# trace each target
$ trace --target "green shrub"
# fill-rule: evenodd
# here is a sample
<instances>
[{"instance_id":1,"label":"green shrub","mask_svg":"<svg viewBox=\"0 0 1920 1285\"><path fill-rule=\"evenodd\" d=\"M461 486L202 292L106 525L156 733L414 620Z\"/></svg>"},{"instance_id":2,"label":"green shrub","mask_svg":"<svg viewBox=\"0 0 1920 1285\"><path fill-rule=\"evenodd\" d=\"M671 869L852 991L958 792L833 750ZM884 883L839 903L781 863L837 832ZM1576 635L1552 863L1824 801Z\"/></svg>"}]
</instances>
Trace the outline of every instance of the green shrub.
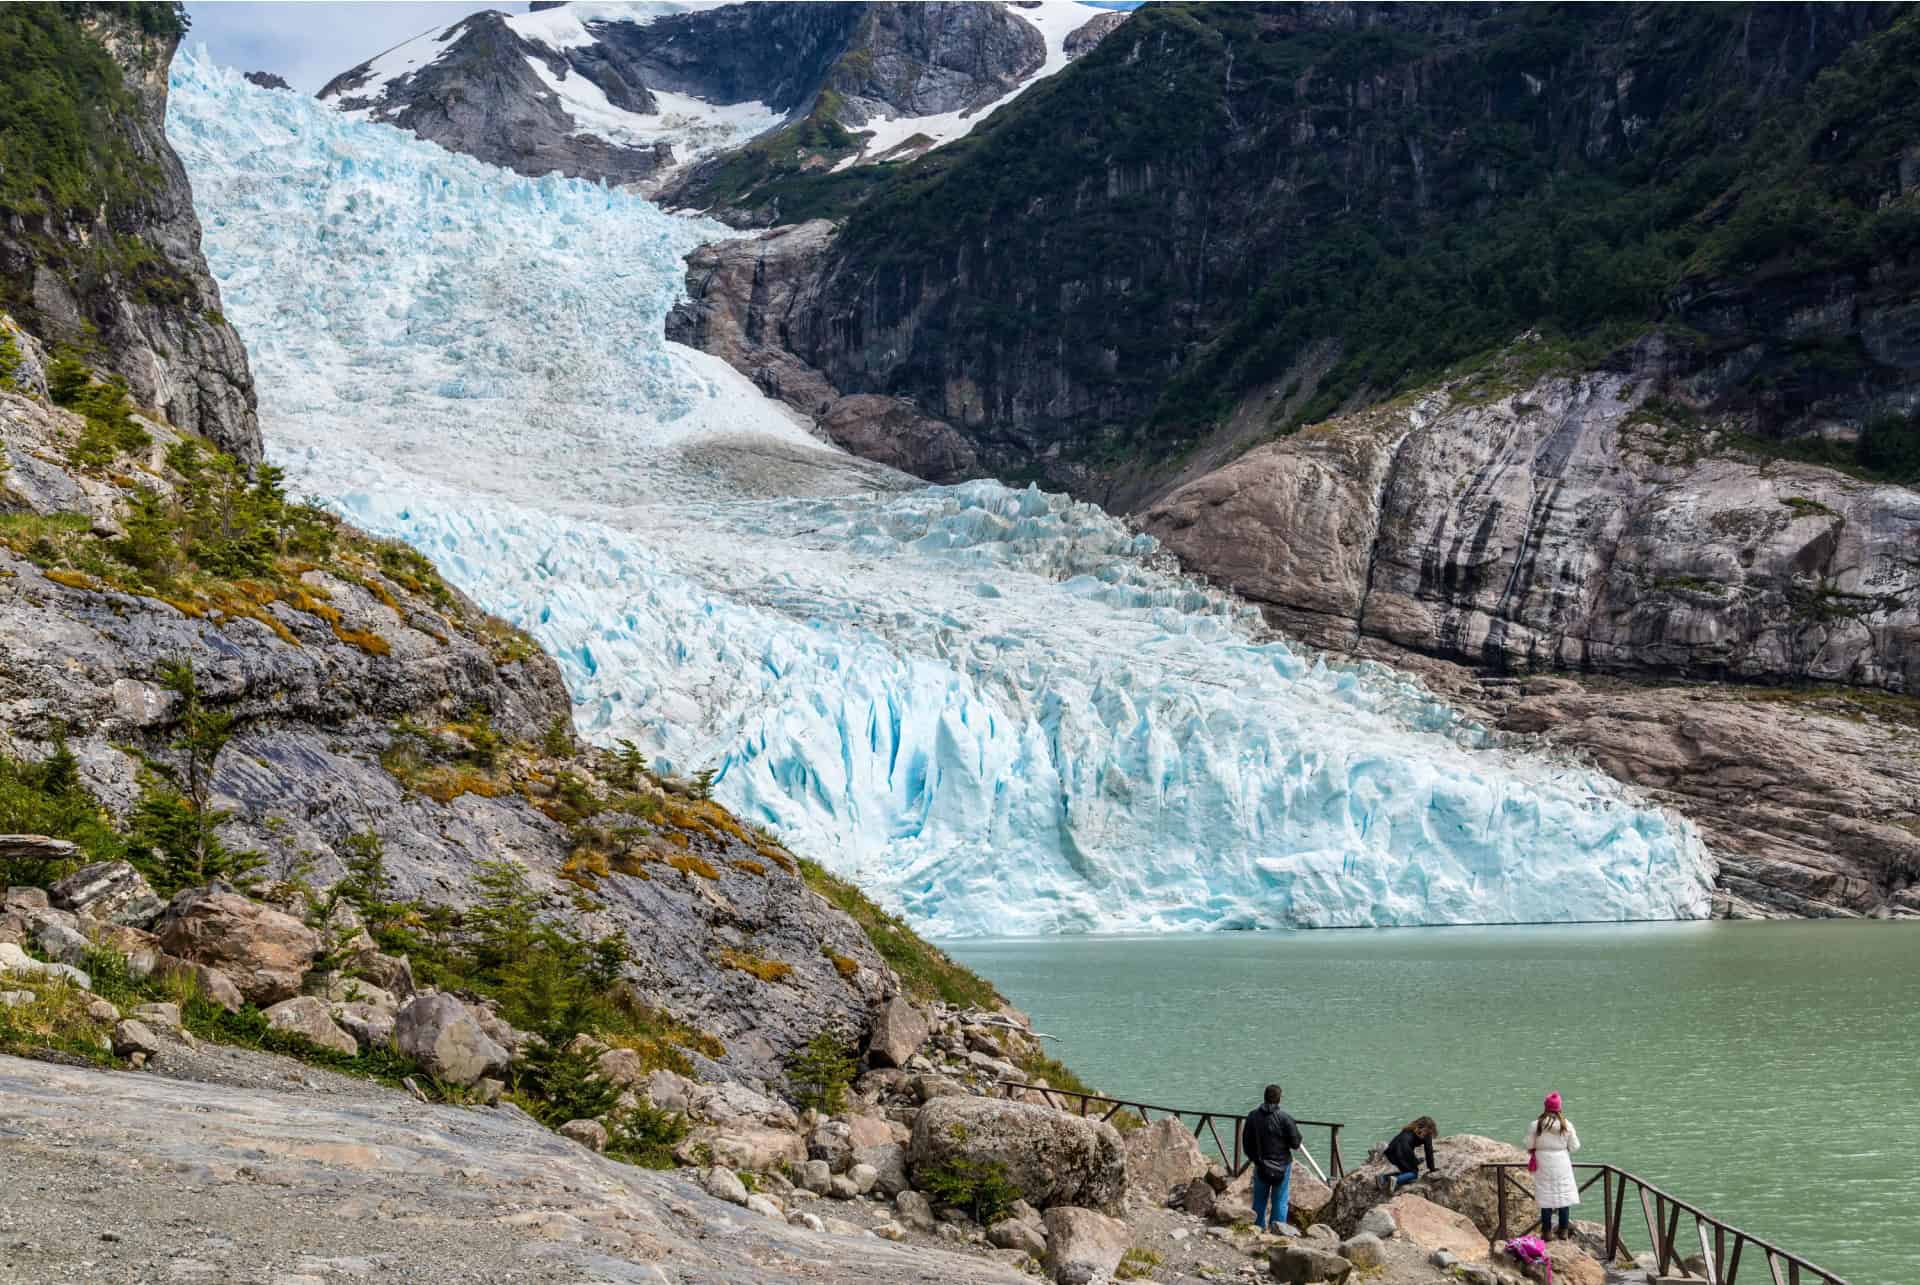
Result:
<instances>
[{"instance_id":1,"label":"green shrub","mask_svg":"<svg viewBox=\"0 0 1920 1285\"><path fill-rule=\"evenodd\" d=\"M515 1088L519 1093L532 1096L536 1104L532 1112L540 1122L554 1128L576 1119L596 1119L614 1110L620 1090L609 1081L598 1077L594 1057L563 1048L535 1046L522 1064L515 1068Z\"/></svg>"},{"instance_id":2,"label":"green shrub","mask_svg":"<svg viewBox=\"0 0 1920 1285\"><path fill-rule=\"evenodd\" d=\"M852 1080L857 1064L837 1035L830 1030L823 1030L788 1060L786 1074L790 1095L800 1109L812 1108L829 1115L838 1114L846 1110L846 1091Z\"/></svg>"},{"instance_id":3,"label":"green shrub","mask_svg":"<svg viewBox=\"0 0 1920 1285\"><path fill-rule=\"evenodd\" d=\"M678 1165L673 1149L688 1135L689 1126L685 1115L663 1110L642 1101L615 1117L609 1132L607 1154L624 1162L651 1169L670 1169Z\"/></svg>"},{"instance_id":4,"label":"green shrub","mask_svg":"<svg viewBox=\"0 0 1920 1285\"><path fill-rule=\"evenodd\" d=\"M1009 1179L1004 1165L996 1161L955 1158L941 1163L916 1166L913 1176L916 1189L925 1194L933 1206L952 1206L963 1210L980 1225L987 1226L1000 1219L1021 1196L1021 1192Z\"/></svg>"},{"instance_id":5,"label":"green shrub","mask_svg":"<svg viewBox=\"0 0 1920 1285\"><path fill-rule=\"evenodd\" d=\"M191 660L163 664L160 675L162 686L180 698L179 729L172 746L180 761L171 765L149 759L144 774L146 787L129 823L129 858L162 896L218 879L243 885L264 860L257 852L233 850L218 833L233 814L213 805L212 779L217 759L234 733L232 714L204 705Z\"/></svg>"},{"instance_id":6,"label":"green shrub","mask_svg":"<svg viewBox=\"0 0 1920 1285\"><path fill-rule=\"evenodd\" d=\"M0 330L0 390L13 390L15 386L15 379L22 364L22 356L12 334L4 330Z\"/></svg>"},{"instance_id":7,"label":"green shrub","mask_svg":"<svg viewBox=\"0 0 1920 1285\"><path fill-rule=\"evenodd\" d=\"M112 827L99 802L80 780L78 762L58 735L52 753L35 763L0 754L0 833L43 834L75 842L83 862L119 859L125 855L125 843ZM76 862L20 857L0 860L0 879L8 886L46 886L76 867Z\"/></svg>"},{"instance_id":8,"label":"green shrub","mask_svg":"<svg viewBox=\"0 0 1920 1285\"><path fill-rule=\"evenodd\" d=\"M69 453L70 462L79 467L96 468L110 463L120 455L143 451L153 443L150 435L134 421L126 383L116 376L97 382L92 372L72 349L58 349L47 364L48 392L55 403L83 417L86 426Z\"/></svg>"}]
</instances>

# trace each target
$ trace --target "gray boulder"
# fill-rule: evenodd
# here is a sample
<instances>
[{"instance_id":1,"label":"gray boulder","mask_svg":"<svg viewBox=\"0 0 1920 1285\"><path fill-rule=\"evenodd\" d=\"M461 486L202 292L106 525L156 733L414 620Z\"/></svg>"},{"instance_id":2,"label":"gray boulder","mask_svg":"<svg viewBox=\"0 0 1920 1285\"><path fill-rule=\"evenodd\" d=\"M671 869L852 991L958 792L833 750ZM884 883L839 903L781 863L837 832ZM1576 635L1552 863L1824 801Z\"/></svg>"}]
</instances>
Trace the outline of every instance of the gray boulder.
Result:
<instances>
[{"instance_id":1,"label":"gray boulder","mask_svg":"<svg viewBox=\"0 0 1920 1285\"><path fill-rule=\"evenodd\" d=\"M1357 1231L1362 1234L1368 1234L1383 1240L1390 1239L1398 1233L1398 1223L1391 1209L1386 1206L1376 1206L1365 1213L1360 1219Z\"/></svg>"},{"instance_id":2,"label":"gray boulder","mask_svg":"<svg viewBox=\"0 0 1920 1285\"><path fill-rule=\"evenodd\" d=\"M862 1148L854 1153L854 1168L869 1167L875 1171L876 1179L872 1187L890 1200L911 1187L908 1149L898 1144L887 1145Z\"/></svg>"},{"instance_id":3,"label":"gray boulder","mask_svg":"<svg viewBox=\"0 0 1920 1285\"><path fill-rule=\"evenodd\" d=\"M1341 1243L1338 1251L1339 1255L1361 1269L1384 1265L1386 1255L1383 1241L1378 1235L1362 1232Z\"/></svg>"},{"instance_id":4,"label":"gray boulder","mask_svg":"<svg viewBox=\"0 0 1920 1285\"><path fill-rule=\"evenodd\" d=\"M733 1171L722 1166L713 1166L701 1175L701 1185L710 1195L732 1204L743 1207L747 1204L748 1195L743 1182Z\"/></svg>"},{"instance_id":5,"label":"gray boulder","mask_svg":"<svg viewBox=\"0 0 1920 1285\"><path fill-rule=\"evenodd\" d=\"M0 942L0 973L21 977L61 977L84 989L91 990L91 978L83 971L71 965L38 961L27 955L21 947L9 942Z\"/></svg>"},{"instance_id":6,"label":"gray boulder","mask_svg":"<svg viewBox=\"0 0 1920 1285\"><path fill-rule=\"evenodd\" d=\"M1176 1119L1164 1118L1132 1131L1124 1139L1127 1175L1132 1186L1154 1204L1162 1203L1171 1189L1202 1177L1208 1172L1208 1161L1191 1132Z\"/></svg>"},{"instance_id":7,"label":"gray boulder","mask_svg":"<svg viewBox=\"0 0 1920 1285\"><path fill-rule=\"evenodd\" d=\"M1131 1231L1125 1223L1091 1209L1057 1205L1044 1212L1046 1263L1056 1280L1106 1278L1114 1272L1131 1243Z\"/></svg>"},{"instance_id":8,"label":"gray boulder","mask_svg":"<svg viewBox=\"0 0 1920 1285\"><path fill-rule=\"evenodd\" d=\"M335 1022L352 1037L363 1050L386 1048L391 1042L395 1025L396 1011L365 1002L351 1002L332 1006L332 1015Z\"/></svg>"},{"instance_id":9,"label":"gray boulder","mask_svg":"<svg viewBox=\"0 0 1920 1285\"><path fill-rule=\"evenodd\" d=\"M143 929L161 914L166 905L141 874L125 861L92 863L54 883L49 891L54 906L97 919Z\"/></svg>"},{"instance_id":10,"label":"gray boulder","mask_svg":"<svg viewBox=\"0 0 1920 1285\"><path fill-rule=\"evenodd\" d=\"M924 1013L909 1001L897 996L880 1005L874 1016L869 1043L868 1056L870 1064L876 1067L903 1067L909 1058L925 1043L931 1032L931 1027Z\"/></svg>"},{"instance_id":11,"label":"gray boulder","mask_svg":"<svg viewBox=\"0 0 1920 1285\"><path fill-rule=\"evenodd\" d=\"M400 1009L395 1019L393 1038L398 1049L436 1077L450 1083L469 1085L492 1072L504 1070L510 1062L509 1053L487 1035L468 1008L452 996L443 994L417 995Z\"/></svg>"},{"instance_id":12,"label":"gray boulder","mask_svg":"<svg viewBox=\"0 0 1920 1285\"><path fill-rule=\"evenodd\" d=\"M826 1195L830 1190L834 1176L828 1163L821 1160L810 1159L799 1166L794 1179L799 1186L816 1194Z\"/></svg>"},{"instance_id":13,"label":"gray boulder","mask_svg":"<svg viewBox=\"0 0 1920 1285\"><path fill-rule=\"evenodd\" d=\"M270 1028L300 1038L317 1047L351 1056L357 1053L360 1047L354 1037L335 1024L324 1001L314 996L300 996L269 1006L263 1014Z\"/></svg>"},{"instance_id":14,"label":"gray boulder","mask_svg":"<svg viewBox=\"0 0 1920 1285\"><path fill-rule=\"evenodd\" d=\"M90 947L86 938L76 930L54 920L46 920L39 924L34 934L35 941L41 951L55 961L76 966L82 963Z\"/></svg>"},{"instance_id":15,"label":"gray boulder","mask_svg":"<svg viewBox=\"0 0 1920 1285\"><path fill-rule=\"evenodd\" d=\"M1269 1268L1272 1279L1292 1285L1312 1285L1319 1282L1330 1282L1334 1285L1342 1285L1353 1274L1354 1264L1338 1255L1297 1244L1279 1244L1269 1250Z\"/></svg>"},{"instance_id":16,"label":"gray boulder","mask_svg":"<svg viewBox=\"0 0 1920 1285\"><path fill-rule=\"evenodd\" d=\"M142 1021L125 1019L117 1023L113 1031L111 1043L115 1056L130 1057L137 1053L149 1057L161 1052L162 1046L157 1036Z\"/></svg>"},{"instance_id":17,"label":"gray boulder","mask_svg":"<svg viewBox=\"0 0 1920 1285\"><path fill-rule=\"evenodd\" d=\"M559 1130L560 1134L596 1152L604 1151L608 1141L607 1129L595 1119L575 1119L563 1124Z\"/></svg>"},{"instance_id":18,"label":"gray boulder","mask_svg":"<svg viewBox=\"0 0 1920 1285\"><path fill-rule=\"evenodd\" d=\"M1038 1106L988 1098L944 1096L923 1106L915 1123L911 1143L911 1168L915 1175L960 1161L1000 1166L1024 1199L1039 1208L1063 1205L1118 1211L1126 1194L1127 1173L1123 1140L1112 1126Z\"/></svg>"},{"instance_id":19,"label":"gray boulder","mask_svg":"<svg viewBox=\"0 0 1920 1285\"><path fill-rule=\"evenodd\" d=\"M930 1204L924 1195L916 1191L908 1190L900 1193L894 1200L897 1220L908 1228L921 1231L931 1231L936 1224Z\"/></svg>"},{"instance_id":20,"label":"gray boulder","mask_svg":"<svg viewBox=\"0 0 1920 1285\"><path fill-rule=\"evenodd\" d=\"M1047 1239L1042 1229L1031 1223L1012 1218L1004 1218L988 1227L986 1234L988 1242L996 1248L1021 1250L1035 1259L1044 1259L1047 1248Z\"/></svg>"},{"instance_id":21,"label":"gray boulder","mask_svg":"<svg viewBox=\"0 0 1920 1285\"><path fill-rule=\"evenodd\" d=\"M216 968L227 974L247 1001L268 1006L299 994L304 976L321 950L319 935L292 916L217 884L176 894L152 929L164 950L183 959Z\"/></svg>"}]
</instances>

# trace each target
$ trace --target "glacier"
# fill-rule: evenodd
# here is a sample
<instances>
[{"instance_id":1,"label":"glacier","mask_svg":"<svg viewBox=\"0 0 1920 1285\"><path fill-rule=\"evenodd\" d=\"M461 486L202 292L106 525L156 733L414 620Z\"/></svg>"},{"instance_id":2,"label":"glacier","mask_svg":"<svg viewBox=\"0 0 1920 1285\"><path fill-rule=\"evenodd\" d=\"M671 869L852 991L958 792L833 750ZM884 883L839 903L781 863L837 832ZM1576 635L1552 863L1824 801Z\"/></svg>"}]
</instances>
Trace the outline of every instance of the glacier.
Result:
<instances>
[{"instance_id":1,"label":"glacier","mask_svg":"<svg viewBox=\"0 0 1920 1285\"><path fill-rule=\"evenodd\" d=\"M225 310L251 352L268 452L301 491L374 533L410 541L486 607L530 632L560 660L582 733L604 743L630 736L669 770L717 769L719 798L936 935L1683 918L1707 913L1714 863L1691 827L1584 765L1491 735L1393 669L1334 661L1267 633L1249 607L1180 574L1153 542L1093 506L986 481L937 488L844 455L718 360L663 340L663 317L682 292L684 252L726 229L666 213L637 195L575 180L523 178L290 94L261 91L197 54L175 59L167 131L188 169Z\"/></svg>"}]
</instances>

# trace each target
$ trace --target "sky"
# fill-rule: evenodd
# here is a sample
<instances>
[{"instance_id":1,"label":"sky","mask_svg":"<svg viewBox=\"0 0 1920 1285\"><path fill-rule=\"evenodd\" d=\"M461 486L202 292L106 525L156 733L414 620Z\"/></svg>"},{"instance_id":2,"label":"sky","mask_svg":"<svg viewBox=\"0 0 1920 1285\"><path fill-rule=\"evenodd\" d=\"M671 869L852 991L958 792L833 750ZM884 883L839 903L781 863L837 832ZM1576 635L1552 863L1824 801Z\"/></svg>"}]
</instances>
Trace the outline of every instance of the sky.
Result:
<instances>
[{"instance_id":1,"label":"sky","mask_svg":"<svg viewBox=\"0 0 1920 1285\"><path fill-rule=\"evenodd\" d=\"M188 11L193 23L186 42L192 46L204 45L218 62L244 71L263 70L279 74L302 93L313 93L334 76L426 30L443 28L474 12L489 8L521 13L528 6L521 0L476 3L469 0L189 0Z\"/></svg>"}]
</instances>

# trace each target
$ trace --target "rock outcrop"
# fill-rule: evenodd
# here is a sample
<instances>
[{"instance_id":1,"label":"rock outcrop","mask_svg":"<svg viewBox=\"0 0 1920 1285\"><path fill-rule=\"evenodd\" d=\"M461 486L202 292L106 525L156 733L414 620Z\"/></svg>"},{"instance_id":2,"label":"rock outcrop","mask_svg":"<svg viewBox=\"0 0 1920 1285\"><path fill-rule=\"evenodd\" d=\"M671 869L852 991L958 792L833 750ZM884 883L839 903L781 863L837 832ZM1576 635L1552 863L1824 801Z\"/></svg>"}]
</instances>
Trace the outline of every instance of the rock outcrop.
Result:
<instances>
[{"instance_id":1,"label":"rock outcrop","mask_svg":"<svg viewBox=\"0 0 1920 1285\"><path fill-rule=\"evenodd\" d=\"M225 972L247 1000L264 1008L295 996L321 948L320 937L298 919L239 894L216 887L186 890L175 897L154 925L154 933L163 949L180 958Z\"/></svg>"},{"instance_id":2,"label":"rock outcrop","mask_svg":"<svg viewBox=\"0 0 1920 1285\"><path fill-rule=\"evenodd\" d=\"M201 254L199 226L185 172L163 133L168 65L185 27L165 7L94 6L10 7L0 21L18 29L14 49L32 48L59 67L20 66L15 75L65 76L88 97L72 116L36 117L46 148L37 158L72 168L36 174L9 173L0 206L0 304L44 343L80 345L96 363L125 381L134 401L250 463L260 457L255 393L242 341L220 313L220 294Z\"/></svg>"}]
</instances>

